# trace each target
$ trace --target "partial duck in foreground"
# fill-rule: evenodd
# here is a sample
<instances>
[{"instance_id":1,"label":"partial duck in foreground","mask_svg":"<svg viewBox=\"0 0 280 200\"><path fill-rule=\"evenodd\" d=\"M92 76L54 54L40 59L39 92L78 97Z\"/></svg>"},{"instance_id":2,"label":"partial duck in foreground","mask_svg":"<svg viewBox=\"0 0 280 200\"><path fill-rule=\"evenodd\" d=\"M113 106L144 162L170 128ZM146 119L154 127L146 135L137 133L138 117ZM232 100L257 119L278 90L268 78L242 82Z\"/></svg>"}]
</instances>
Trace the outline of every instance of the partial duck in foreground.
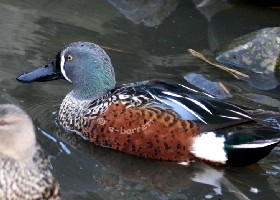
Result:
<instances>
[{"instance_id":1,"label":"partial duck in foreground","mask_svg":"<svg viewBox=\"0 0 280 200\"><path fill-rule=\"evenodd\" d=\"M201 160L214 164L223 164L237 166L242 166L254 163L266 156L280 141L280 130L260 125L255 120L262 117L269 117L269 113L257 111L246 111L235 105L220 101L198 90L184 85L155 80L139 82L116 86L115 74L109 56L98 45L88 42L74 42L63 48L52 62L31 72L20 75L17 80L25 83L45 81L63 78L74 84L74 88L64 99L61 105L58 118L61 125L66 129L74 132L93 143L99 145L142 157L161 160L181 162L193 160Z\"/></svg>"},{"instance_id":2,"label":"partial duck in foreground","mask_svg":"<svg viewBox=\"0 0 280 200\"><path fill-rule=\"evenodd\" d=\"M7 104L2 104L0 107L0 199L26 199L30 200L34 199L60 199L60 191L58 183L54 179L50 170L48 160L44 158L42 150L36 143L35 133L32 122L26 113L15 105Z\"/></svg>"}]
</instances>

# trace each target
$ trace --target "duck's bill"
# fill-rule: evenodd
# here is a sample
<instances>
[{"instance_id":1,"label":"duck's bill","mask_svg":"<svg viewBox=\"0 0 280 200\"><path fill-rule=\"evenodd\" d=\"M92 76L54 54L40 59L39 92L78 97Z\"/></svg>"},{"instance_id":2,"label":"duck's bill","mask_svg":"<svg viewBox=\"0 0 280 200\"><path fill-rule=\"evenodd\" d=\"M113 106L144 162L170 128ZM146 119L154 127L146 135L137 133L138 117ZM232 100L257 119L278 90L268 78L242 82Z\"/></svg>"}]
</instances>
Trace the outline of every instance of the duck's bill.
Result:
<instances>
[{"instance_id":1,"label":"duck's bill","mask_svg":"<svg viewBox=\"0 0 280 200\"><path fill-rule=\"evenodd\" d=\"M18 77L17 76L17 80L24 83L39 82L49 81L58 79L62 79L64 78L61 72L59 67L57 67L56 61L53 61L48 64L42 67L38 68L33 71L22 74Z\"/></svg>"}]
</instances>

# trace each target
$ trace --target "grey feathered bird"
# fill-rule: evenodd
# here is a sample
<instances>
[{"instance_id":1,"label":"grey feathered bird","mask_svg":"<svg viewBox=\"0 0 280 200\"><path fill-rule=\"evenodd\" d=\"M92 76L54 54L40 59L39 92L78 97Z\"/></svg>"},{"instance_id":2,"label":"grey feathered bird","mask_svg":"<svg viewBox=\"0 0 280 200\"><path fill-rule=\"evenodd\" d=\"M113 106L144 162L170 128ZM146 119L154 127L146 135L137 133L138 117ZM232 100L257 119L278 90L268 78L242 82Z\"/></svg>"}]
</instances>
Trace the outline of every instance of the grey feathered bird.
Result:
<instances>
[{"instance_id":1,"label":"grey feathered bird","mask_svg":"<svg viewBox=\"0 0 280 200\"><path fill-rule=\"evenodd\" d=\"M48 161L44 156L41 147L36 143L36 139L33 124L30 118L23 110L16 106L11 104L2 104L0 107L0 199L5 199L9 200L16 199L60 199L60 189L58 184L51 173Z\"/></svg>"}]
</instances>

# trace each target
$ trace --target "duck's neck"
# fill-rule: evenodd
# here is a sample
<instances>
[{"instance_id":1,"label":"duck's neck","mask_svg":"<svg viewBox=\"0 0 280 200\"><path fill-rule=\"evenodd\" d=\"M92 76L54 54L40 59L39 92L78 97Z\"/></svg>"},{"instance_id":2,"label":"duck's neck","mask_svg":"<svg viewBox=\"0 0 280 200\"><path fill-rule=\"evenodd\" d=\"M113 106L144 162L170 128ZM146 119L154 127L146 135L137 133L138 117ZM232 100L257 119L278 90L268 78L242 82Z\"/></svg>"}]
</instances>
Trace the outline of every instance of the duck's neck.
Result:
<instances>
[{"instance_id":1,"label":"duck's neck","mask_svg":"<svg viewBox=\"0 0 280 200\"><path fill-rule=\"evenodd\" d=\"M115 88L116 82L115 77L105 74L104 73L102 77L99 75L101 74L89 77L83 77L83 80L78 82L79 83L74 84L73 96L77 99L87 100L91 100L99 98L105 94L110 90L114 88Z\"/></svg>"}]
</instances>

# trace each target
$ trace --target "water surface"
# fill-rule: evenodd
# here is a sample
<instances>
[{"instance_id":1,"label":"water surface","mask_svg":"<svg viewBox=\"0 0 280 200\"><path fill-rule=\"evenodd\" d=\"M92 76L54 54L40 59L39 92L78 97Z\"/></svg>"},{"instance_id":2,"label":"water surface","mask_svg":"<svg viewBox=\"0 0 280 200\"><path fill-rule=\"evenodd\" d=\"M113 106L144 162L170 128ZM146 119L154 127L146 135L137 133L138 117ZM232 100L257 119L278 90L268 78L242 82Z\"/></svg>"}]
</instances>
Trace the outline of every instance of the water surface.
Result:
<instances>
[{"instance_id":1,"label":"water surface","mask_svg":"<svg viewBox=\"0 0 280 200\"><path fill-rule=\"evenodd\" d=\"M222 81L230 90L232 96L228 101L251 107L279 111L280 87L270 90L259 90L223 71L218 70L191 56L186 49L192 48L211 57L220 46L242 35L267 27L280 26L280 13L278 7L264 7L237 3L230 5L220 2L220 8L210 12L196 9L193 1L142 1L152 5L134 4L130 1L98 0L93 1L87 0L56 1L36 0L25 1L11 0L0 0L0 22L1 26L0 37L0 80L1 102L10 102L18 104L28 112L34 121L38 139L50 158L54 173L61 185L63 199L156 199L170 199L174 200L193 199L280 199L280 159L280 148L276 147L270 155L257 164L242 168L216 168L195 162L188 166L179 166L175 164L143 159L95 146L70 133L66 133L56 125L56 117L61 101L71 89L71 84L63 80L26 85L16 82L15 78L20 74L48 62L64 45L74 41L91 41L103 46L119 49L131 54L107 50L115 68L118 84L156 78L185 83L184 76L189 73L198 73L206 75L214 81ZM276 77L279 82L279 73Z\"/></svg>"}]
</instances>

